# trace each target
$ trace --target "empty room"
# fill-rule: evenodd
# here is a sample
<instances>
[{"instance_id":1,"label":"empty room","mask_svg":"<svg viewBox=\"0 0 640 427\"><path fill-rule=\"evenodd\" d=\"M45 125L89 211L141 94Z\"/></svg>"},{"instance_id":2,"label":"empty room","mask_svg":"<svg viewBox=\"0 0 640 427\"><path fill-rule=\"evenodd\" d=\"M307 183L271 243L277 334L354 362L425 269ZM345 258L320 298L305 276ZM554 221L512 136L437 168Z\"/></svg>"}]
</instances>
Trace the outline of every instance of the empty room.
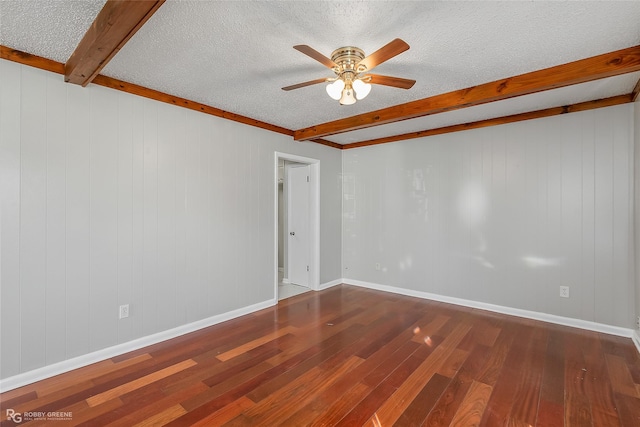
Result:
<instances>
[{"instance_id":1,"label":"empty room","mask_svg":"<svg viewBox=\"0 0 640 427\"><path fill-rule=\"evenodd\" d=\"M541 426L640 426L640 1L422 1L0 0L0 426Z\"/></svg>"}]
</instances>

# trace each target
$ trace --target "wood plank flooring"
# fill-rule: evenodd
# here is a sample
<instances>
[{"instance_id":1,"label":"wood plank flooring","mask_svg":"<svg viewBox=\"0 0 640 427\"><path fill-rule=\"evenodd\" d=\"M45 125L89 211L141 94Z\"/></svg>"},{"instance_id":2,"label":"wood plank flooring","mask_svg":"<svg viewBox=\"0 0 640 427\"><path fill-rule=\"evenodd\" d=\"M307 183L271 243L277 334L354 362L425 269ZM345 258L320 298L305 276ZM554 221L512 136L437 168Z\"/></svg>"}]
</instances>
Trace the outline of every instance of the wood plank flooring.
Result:
<instances>
[{"instance_id":1,"label":"wood plank flooring","mask_svg":"<svg viewBox=\"0 0 640 427\"><path fill-rule=\"evenodd\" d=\"M0 395L0 425L159 426L485 426L640 426L640 356L629 339L345 285L318 292L310 292L282 301L274 307L111 359ZM25 417L19 425L6 417L8 408ZM59 412L58 419L51 419L51 412ZM30 421L40 413L44 419Z\"/></svg>"}]
</instances>

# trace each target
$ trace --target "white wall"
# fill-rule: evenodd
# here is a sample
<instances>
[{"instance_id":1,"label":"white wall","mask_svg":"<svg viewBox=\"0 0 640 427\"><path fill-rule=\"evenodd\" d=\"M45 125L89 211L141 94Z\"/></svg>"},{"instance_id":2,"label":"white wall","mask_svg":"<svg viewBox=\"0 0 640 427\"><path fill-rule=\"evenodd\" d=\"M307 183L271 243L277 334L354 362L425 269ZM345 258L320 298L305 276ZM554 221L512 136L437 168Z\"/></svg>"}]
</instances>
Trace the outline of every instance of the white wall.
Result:
<instances>
[{"instance_id":1,"label":"white wall","mask_svg":"<svg viewBox=\"0 0 640 427\"><path fill-rule=\"evenodd\" d=\"M634 103L634 136L635 144L634 148L635 168L635 210L634 214L635 234L635 295L635 315L640 318L640 100ZM638 337L640 340L640 328L636 328Z\"/></svg>"},{"instance_id":2,"label":"white wall","mask_svg":"<svg viewBox=\"0 0 640 427\"><path fill-rule=\"evenodd\" d=\"M640 313L640 270L634 288L631 233L632 145L640 146L640 106L628 105L343 152L316 144L294 142L288 137L97 86L85 88L64 84L61 76L0 60L0 379L184 324L274 298L273 153L277 151L321 159L321 284L343 277L632 328L635 312ZM131 318L117 320L117 306L131 303ZM571 298L558 299L558 285L570 285ZM636 213L636 239L640 245L640 218ZM640 168L640 149L635 149L636 168ZM635 188L640 196L640 175Z\"/></svg>"},{"instance_id":3,"label":"white wall","mask_svg":"<svg viewBox=\"0 0 640 427\"><path fill-rule=\"evenodd\" d=\"M634 300L632 245L632 181L633 107L629 104L609 108L346 151L343 155L343 277L371 283L442 295L629 328L633 326ZM570 285L570 299L559 298L559 285ZM380 262L380 272L374 268Z\"/></svg>"},{"instance_id":4,"label":"white wall","mask_svg":"<svg viewBox=\"0 0 640 427\"><path fill-rule=\"evenodd\" d=\"M260 302L274 299L274 151L281 151L321 160L321 284L341 277L341 151L311 143L296 143L289 137L93 85L86 88L63 83L62 76L0 60L0 274L1 320L0 379ZM118 305L130 303L130 318L118 320Z\"/></svg>"}]
</instances>

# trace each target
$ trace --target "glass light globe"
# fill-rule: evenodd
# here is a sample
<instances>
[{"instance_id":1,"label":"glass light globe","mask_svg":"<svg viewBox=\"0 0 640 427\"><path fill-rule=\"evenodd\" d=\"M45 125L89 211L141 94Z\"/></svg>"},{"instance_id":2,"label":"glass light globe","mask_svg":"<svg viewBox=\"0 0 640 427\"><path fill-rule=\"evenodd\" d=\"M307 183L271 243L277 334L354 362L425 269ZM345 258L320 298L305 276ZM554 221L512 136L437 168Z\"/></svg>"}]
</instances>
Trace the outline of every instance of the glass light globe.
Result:
<instances>
[{"instance_id":1,"label":"glass light globe","mask_svg":"<svg viewBox=\"0 0 640 427\"><path fill-rule=\"evenodd\" d=\"M356 99L354 95L354 91L351 85L347 85L343 90L342 92L342 96L339 101L341 105L351 105L355 103Z\"/></svg>"},{"instance_id":2,"label":"glass light globe","mask_svg":"<svg viewBox=\"0 0 640 427\"><path fill-rule=\"evenodd\" d=\"M368 95L371 90L371 85L368 83L363 82L362 80L358 79L353 82L353 88L355 92L357 100L359 100L363 99Z\"/></svg>"},{"instance_id":3,"label":"glass light globe","mask_svg":"<svg viewBox=\"0 0 640 427\"><path fill-rule=\"evenodd\" d=\"M341 98L343 87L344 89L345 84L343 80L339 79L338 79L333 82L329 84L326 86L326 90L328 94L331 98L335 100L339 100Z\"/></svg>"}]
</instances>

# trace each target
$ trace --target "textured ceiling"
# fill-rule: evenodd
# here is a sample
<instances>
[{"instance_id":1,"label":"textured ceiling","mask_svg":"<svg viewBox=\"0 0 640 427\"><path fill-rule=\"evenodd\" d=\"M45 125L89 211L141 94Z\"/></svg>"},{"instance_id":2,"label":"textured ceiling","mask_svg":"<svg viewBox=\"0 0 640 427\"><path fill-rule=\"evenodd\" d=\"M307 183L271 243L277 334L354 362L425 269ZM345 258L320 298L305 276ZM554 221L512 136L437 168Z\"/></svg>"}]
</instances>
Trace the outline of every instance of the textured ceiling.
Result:
<instances>
[{"instance_id":1,"label":"textured ceiling","mask_svg":"<svg viewBox=\"0 0 640 427\"><path fill-rule=\"evenodd\" d=\"M72 53L107 0L58 1L46 0L0 0L0 44L26 52L64 63Z\"/></svg>"},{"instance_id":2,"label":"textured ceiling","mask_svg":"<svg viewBox=\"0 0 640 427\"><path fill-rule=\"evenodd\" d=\"M103 74L294 130L321 123L423 98L640 44L640 1L554 2L511 2L349 1L176 1L168 0L131 39L103 70ZM105 1L0 0L0 44L63 62L68 58ZM412 48L376 68L376 73L414 79L418 82L410 91L375 85L367 98L351 106L341 106L326 95L322 84L285 92L280 87L332 75L331 71L291 47L297 44L307 44L329 57L333 49L346 45L355 45L370 53L397 37L406 41ZM341 143L357 141L561 105L631 92L639 76L635 74L628 75L433 116L352 132L328 138Z\"/></svg>"}]
</instances>

